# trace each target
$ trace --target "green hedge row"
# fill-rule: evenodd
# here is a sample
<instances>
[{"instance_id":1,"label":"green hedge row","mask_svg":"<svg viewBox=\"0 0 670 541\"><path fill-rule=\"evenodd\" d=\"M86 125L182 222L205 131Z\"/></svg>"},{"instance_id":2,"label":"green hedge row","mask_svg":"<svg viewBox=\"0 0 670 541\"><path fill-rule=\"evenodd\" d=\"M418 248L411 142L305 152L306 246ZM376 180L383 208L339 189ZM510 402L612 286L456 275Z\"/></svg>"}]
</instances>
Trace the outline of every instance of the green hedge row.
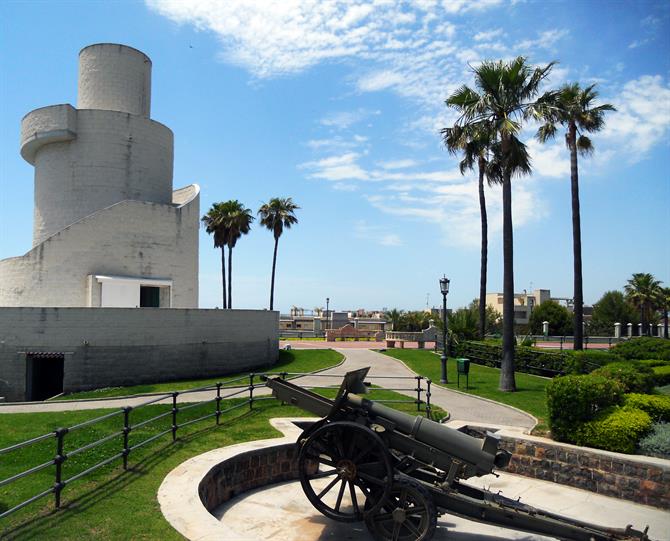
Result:
<instances>
[{"instance_id":1,"label":"green hedge row","mask_svg":"<svg viewBox=\"0 0 670 541\"><path fill-rule=\"evenodd\" d=\"M670 361L670 340L656 337L638 337L617 344L610 349L610 351L626 359L658 359L666 361Z\"/></svg>"}]
</instances>

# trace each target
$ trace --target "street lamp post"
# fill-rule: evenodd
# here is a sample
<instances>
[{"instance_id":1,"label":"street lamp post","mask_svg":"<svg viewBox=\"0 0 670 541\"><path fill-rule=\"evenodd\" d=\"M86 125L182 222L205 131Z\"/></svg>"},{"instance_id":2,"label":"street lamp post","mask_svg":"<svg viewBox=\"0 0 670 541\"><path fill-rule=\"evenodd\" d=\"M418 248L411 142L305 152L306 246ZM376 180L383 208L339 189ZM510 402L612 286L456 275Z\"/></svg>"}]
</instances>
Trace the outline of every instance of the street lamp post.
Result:
<instances>
[{"instance_id":1,"label":"street lamp post","mask_svg":"<svg viewBox=\"0 0 670 541\"><path fill-rule=\"evenodd\" d=\"M327 297L326 300L326 330L328 329L329 323L329 297Z\"/></svg>"},{"instance_id":2,"label":"street lamp post","mask_svg":"<svg viewBox=\"0 0 670 541\"><path fill-rule=\"evenodd\" d=\"M443 296L443 349L441 357L441 383L448 384L447 369L447 354L448 350L447 335L448 328L447 311L447 296L449 289L450 280L444 276L439 280L441 292Z\"/></svg>"}]
</instances>

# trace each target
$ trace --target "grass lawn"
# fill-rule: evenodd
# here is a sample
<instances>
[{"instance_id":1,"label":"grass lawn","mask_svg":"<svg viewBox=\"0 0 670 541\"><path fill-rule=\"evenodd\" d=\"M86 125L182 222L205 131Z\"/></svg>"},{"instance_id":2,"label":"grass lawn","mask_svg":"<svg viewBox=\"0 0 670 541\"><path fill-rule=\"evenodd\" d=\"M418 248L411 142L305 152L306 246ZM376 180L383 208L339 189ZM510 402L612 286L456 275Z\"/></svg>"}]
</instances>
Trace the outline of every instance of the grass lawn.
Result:
<instances>
[{"instance_id":1,"label":"grass lawn","mask_svg":"<svg viewBox=\"0 0 670 541\"><path fill-rule=\"evenodd\" d=\"M546 422L548 417L545 389L549 379L524 373L516 372L516 377L517 392L513 393L502 392L498 390L500 369L470 363L469 390L465 390L465 378L461 376L461 387L457 387L457 373L455 359L449 358L447 364L447 378L449 382L445 387L455 389L509 405L530 413L538 419L539 423L533 432L539 434L545 433L548 429ZM425 350L389 349L384 353L401 360L415 372L429 378L435 383L440 385L441 368L440 357L433 352Z\"/></svg>"},{"instance_id":2,"label":"grass lawn","mask_svg":"<svg viewBox=\"0 0 670 541\"><path fill-rule=\"evenodd\" d=\"M172 444L170 434L130 453L128 471L123 471L120 459L67 486L62 493L62 508L58 511L53 510L53 495L48 496L0 521L0 539L33 540L76 540L97 539L125 541L130 540L171 540L184 539L163 519L156 496L159 485L171 470L189 458L212 449L245 441L281 436L268 422L271 417L310 416L307 412L271 399L256 402L251 412L244 406L223 416L221 425L217 427L211 418L179 430L177 443ZM0 449L64 426L69 426L114 411L102 409L82 411L50 413L0 414ZM3 456L0 462L0 480L53 458L55 447L54 437ZM50 487L54 481L54 466L0 488L0 511L8 509L21 501ZM121 450L122 444L119 436L104 444L68 458L62 468L66 479ZM122 416L116 416L86 428L72 432L65 437L65 453L70 452L80 446L118 430L122 424ZM130 445L170 427L170 415L163 419L132 431ZM169 410L167 405L151 405L132 411L131 416L132 424ZM209 413L213 404L203 404L179 415L179 423ZM400 399L407 398L391 391L372 390L371 399ZM395 403L390 406L416 415L416 405ZM326 396L334 396L336 390L328 389L321 392ZM446 413L438 409L437 417Z\"/></svg>"},{"instance_id":3,"label":"grass lawn","mask_svg":"<svg viewBox=\"0 0 670 541\"><path fill-rule=\"evenodd\" d=\"M73 393L58 397L56 400L65 400L89 398L98 398L124 396L146 393L180 391L215 384L219 382L225 382L248 374L249 370L223 377L157 383L123 387L116 387ZM311 372L328 368L337 364L343 359L343 355L333 350L327 349L321 350L312 349L308 350L279 350L279 363L266 368L268 372L294 372L298 373ZM260 368L257 372L263 372ZM257 378L256 383L261 382Z\"/></svg>"}]
</instances>

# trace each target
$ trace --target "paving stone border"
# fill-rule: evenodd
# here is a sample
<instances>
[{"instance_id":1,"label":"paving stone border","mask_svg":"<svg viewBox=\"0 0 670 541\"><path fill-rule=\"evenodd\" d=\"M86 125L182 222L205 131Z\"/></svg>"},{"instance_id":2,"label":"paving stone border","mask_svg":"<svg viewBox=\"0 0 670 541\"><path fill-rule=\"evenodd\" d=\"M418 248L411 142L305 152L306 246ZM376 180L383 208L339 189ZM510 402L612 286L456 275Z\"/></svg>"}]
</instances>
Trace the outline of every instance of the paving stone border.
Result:
<instances>
[{"instance_id":1,"label":"paving stone border","mask_svg":"<svg viewBox=\"0 0 670 541\"><path fill-rule=\"evenodd\" d=\"M500 436L502 447L511 452L512 456L507 472L587 490L601 495L614 497L663 509L670 509L670 460L643 456L629 455L581 447L523 434L511 428L498 429L472 423L452 422L447 425L475 436L481 436L487 428Z\"/></svg>"}]
</instances>

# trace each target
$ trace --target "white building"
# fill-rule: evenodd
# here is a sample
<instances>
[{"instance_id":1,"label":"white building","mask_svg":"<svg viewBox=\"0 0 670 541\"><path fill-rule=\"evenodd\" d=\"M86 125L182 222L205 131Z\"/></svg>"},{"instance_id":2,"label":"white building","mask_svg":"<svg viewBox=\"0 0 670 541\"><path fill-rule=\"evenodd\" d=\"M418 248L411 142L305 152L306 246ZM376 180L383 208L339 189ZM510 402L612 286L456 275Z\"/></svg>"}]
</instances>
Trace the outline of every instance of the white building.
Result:
<instances>
[{"instance_id":1,"label":"white building","mask_svg":"<svg viewBox=\"0 0 670 541\"><path fill-rule=\"evenodd\" d=\"M196 308L198 301L198 255L199 187L195 184L173 191L173 135L170 129L150 118L152 60L138 50L118 44L95 44L80 51L77 108L67 104L48 106L31 111L22 119L20 151L23 158L35 168L35 199L32 249L24 255L0 261L0 306L81 307L153 307Z\"/></svg>"}]
</instances>

